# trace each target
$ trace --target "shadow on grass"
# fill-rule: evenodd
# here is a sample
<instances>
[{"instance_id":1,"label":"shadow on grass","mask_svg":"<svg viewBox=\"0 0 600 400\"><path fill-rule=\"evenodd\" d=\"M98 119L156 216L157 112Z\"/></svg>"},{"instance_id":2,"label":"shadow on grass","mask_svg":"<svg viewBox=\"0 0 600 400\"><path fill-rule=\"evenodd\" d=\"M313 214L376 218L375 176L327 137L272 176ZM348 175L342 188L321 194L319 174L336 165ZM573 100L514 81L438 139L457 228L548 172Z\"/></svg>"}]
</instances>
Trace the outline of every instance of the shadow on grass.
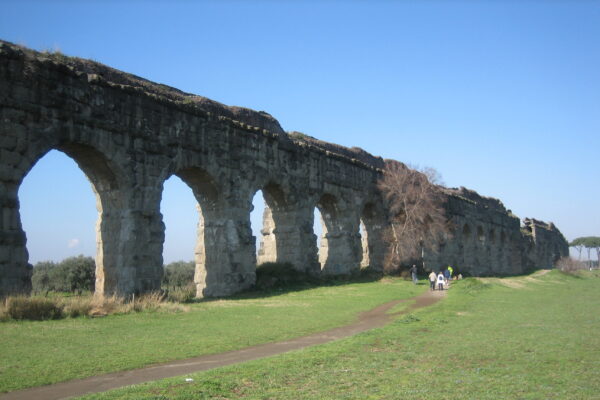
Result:
<instances>
[{"instance_id":1,"label":"shadow on grass","mask_svg":"<svg viewBox=\"0 0 600 400\"><path fill-rule=\"evenodd\" d=\"M290 264L270 263L266 263L259 266L256 274L257 278L256 283L252 288L234 295L225 297L214 297L202 299L198 299L194 302L201 303L225 299L229 300L260 299L266 298L323 287L333 287L359 283L370 283L380 280L384 275L383 273L366 268L361 269L358 273L340 276L314 276L295 270Z\"/></svg>"}]
</instances>

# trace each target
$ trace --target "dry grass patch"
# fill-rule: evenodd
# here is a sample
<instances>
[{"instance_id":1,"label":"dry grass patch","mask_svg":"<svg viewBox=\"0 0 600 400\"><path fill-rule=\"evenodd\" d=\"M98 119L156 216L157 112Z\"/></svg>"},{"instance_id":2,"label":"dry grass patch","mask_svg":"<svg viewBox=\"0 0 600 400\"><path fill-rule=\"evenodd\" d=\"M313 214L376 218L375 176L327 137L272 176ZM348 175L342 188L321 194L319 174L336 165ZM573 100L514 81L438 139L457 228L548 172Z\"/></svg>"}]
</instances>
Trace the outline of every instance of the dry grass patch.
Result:
<instances>
[{"instance_id":1,"label":"dry grass patch","mask_svg":"<svg viewBox=\"0 0 600 400\"><path fill-rule=\"evenodd\" d=\"M135 298L129 299L115 295L109 297L89 296L55 297L27 296L8 296L0 305L0 321L19 320L42 320L59 319L68 317L73 318L84 316L89 317L101 317L113 314L125 314L144 311L155 312L161 311L166 312L188 312L190 308L177 303L166 302L164 295L158 291Z\"/></svg>"}]
</instances>

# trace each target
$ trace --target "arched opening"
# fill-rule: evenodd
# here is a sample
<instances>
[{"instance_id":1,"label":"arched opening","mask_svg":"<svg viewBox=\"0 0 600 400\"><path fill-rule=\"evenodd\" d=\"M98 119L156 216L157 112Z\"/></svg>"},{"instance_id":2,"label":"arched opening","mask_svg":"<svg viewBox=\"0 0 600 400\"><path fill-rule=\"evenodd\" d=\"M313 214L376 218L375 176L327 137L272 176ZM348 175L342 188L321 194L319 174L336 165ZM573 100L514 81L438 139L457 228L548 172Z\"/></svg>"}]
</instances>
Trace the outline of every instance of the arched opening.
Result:
<instances>
[{"instance_id":1,"label":"arched opening","mask_svg":"<svg viewBox=\"0 0 600 400\"><path fill-rule=\"evenodd\" d=\"M489 236L489 240L491 244L495 244L496 236L495 238L495 233L494 229L490 229Z\"/></svg>"},{"instance_id":2,"label":"arched opening","mask_svg":"<svg viewBox=\"0 0 600 400\"><path fill-rule=\"evenodd\" d=\"M284 191L278 184L270 182L254 195L251 217L253 233L256 238L257 265L269 262L286 263L301 271L305 270L306 266L299 262L299 254L303 252L298 234L297 213L287 202Z\"/></svg>"},{"instance_id":3,"label":"arched opening","mask_svg":"<svg viewBox=\"0 0 600 400\"><path fill-rule=\"evenodd\" d=\"M360 222L359 231L359 235L361 239L361 248L362 250L361 255L361 259L360 264L361 268L365 268L369 267L370 263L370 255L371 253L369 247L369 241L367 229L364 222L364 219L361 218Z\"/></svg>"},{"instance_id":4,"label":"arched opening","mask_svg":"<svg viewBox=\"0 0 600 400\"><path fill-rule=\"evenodd\" d=\"M119 240L120 219L110 211L120 207L119 184L107 158L98 151L88 146L76 144L65 144L40 156L20 185L19 192L21 207L20 212L25 229L30 231L28 251L31 256L31 262L47 259L55 260L79 254L89 257L95 252L95 275L94 290L100 294L117 291L118 278L116 246ZM36 203L40 197L45 202L41 208ZM49 229L39 229L49 223ZM78 168L73 166L73 161L77 164ZM44 189L43 185L52 185ZM96 213L92 210L96 204ZM92 192L88 191L91 183Z\"/></svg>"},{"instance_id":5,"label":"arched opening","mask_svg":"<svg viewBox=\"0 0 600 400\"><path fill-rule=\"evenodd\" d=\"M380 219L375 207L372 203L367 203L364 207L361 214L359 233L361 241L361 256L360 265L362 269L370 266L377 267L373 264L375 260L373 259L377 235L376 231L381 223Z\"/></svg>"},{"instance_id":6,"label":"arched opening","mask_svg":"<svg viewBox=\"0 0 600 400\"><path fill-rule=\"evenodd\" d=\"M258 190L254 195L252 202L252 210L250 216L252 230L255 241L255 247L257 266L267 262L275 262L277 253L275 238L275 225L273 218L272 211L267 204L262 190Z\"/></svg>"},{"instance_id":7,"label":"arched opening","mask_svg":"<svg viewBox=\"0 0 600 400\"><path fill-rule=\"evenodd\" d=\"M473 255L472 249L473 245L473 237L471 229L469 225L465 224L462 229L462 237L459 246L459 250L462 257L461 268L463 269L463 273L470 269L472 261Z\"/></svg>"},{"instance_id":8,"label":"arched opening","mask_svg":"<svg viewBox=\"0 0 600 400\"><path fill-rule=\"evenodd\" d=\"M95 262L93 258L96 252L96 231L95 227L98 216L94 191L90 189L90 182L74 160L61 151L51 150L42 157L23 179L18 191L22 227L27 236L27 249L29 256L29 263L33 265L32 283L34 293L41 293L51 291L93 291L95 284ZM65 269L65 279L59 279L58 272L55 268ZM72 280L76 271L82 279Z\"/></svg>"},{"instance_id":9,"label":"arched opening","mask_svg":"<svg viewBox=\"0 0 600 400\"><path fill-rule=\"evenodd\" d=\"M483 230L479 225L477 228L477 238L479 243L483 245L484 243L485 245L485 235Z\"/></svg>"},{"instance_id":10,"label":"arched opening","mask_svg":"<svg viewBox=\"0 0 600 400\"><path fill-rule=\"evenodd\" d=\"M316 239L316 242L318 258L320 261L320 255L319 257L321 245L323 233L323 219L319 208L315 206L313 216L313 232Z\"/></svg>"},{"instance_id":11,"label":"arched opening","mask_svg":"<svg viewBox=\"0 0 600 400\"><path fill-rule=\"evenodd\" d=\"M96 201L93 190L90 190L90 183L75 161L62 152L55 150L51 150L37 162L23 180L18 191L22 226L27 235L27 247L29 254L29 262L34 264L40 261L60 261L67 257L81 254L92 257L96 250L95 225L98 215L95 205Z\"/></svg>"},{"instance_id":12,"label":"arched opening","mask_svg":"<svg viewBox=\"0 0 600 400\"><path fill-rule=\"evenodd\" d=\"M290 230L286 228L294 222L288 214L287 205L283 191L280 186L274 183L269 183L255 193L252 202L253 206L250 217L252 229L256 242L257 265L269 262L289 262L288 246L292 244L286 234Z\"/></svg>"},{"instance_id":13,"label":"arched opening","mask_svg":"<svg viewBox=\"0 0 600 400\"><path fill-rule=\"evenodd\" d=\"M464 241L470 240L471 236L471 230L468 224L465 224L462 231L463 240L466 240Z\"/></svg>"},{"instance_id":14,"label":"arched opening","mask_svg":"<svg viewBox=\"0 0 600 400\"><path fill-rule=\"evenodd\" d=\"M219 190L213 179L207 172L200 168L193 167L180 170L174 174L192 190L194 200L187 200L187 210L183 212L184 216L193 215L197 217L196 231L195 235L191 232L192 228L187 223L183 233L195 236L194 255L194 261L195 265L194 280L196 287L196 296L202 297L208 282L218 274L218 266L222 259L227 243L222 240L224 227L219 218ZM191 242L183 242L184 251ZM185 192L186 190L180 186L178 190ZM190 210L197 210L196 215ZM163 247L163 252L169 250Z\"/></svg>"},{"instance_id":15,"label":"arched opening","mask_svg":"<svg viewBox=\"0 0 600 400\"><path fill-rule=\"evenodd\" d=\"M176 175L172 176L164 182L160 206L160 210L165 228L165 232L162 257L164 266L162 285L166 290L174 290L191 286L194 282L194 275L196 266L195 255L195 248L197 244L198 229L202 216L200 206L191 188Z\"/></svg>"},{"instance_id":16,"label":"arched opening","mask_svg":"<svg viewBox=\"0 0 600 400\"><path fill-rule=\"evenodd\" d=\"M337 201L335 197L329 194L324 194L318 202L316 207L320 214L321 231L320 242L318 240L318 259L321 266L321 270L323 270L328 266L330 259L330 252L333 250L331 240L336 234L336 222L338 211Z\"/></svg>"}]
</instances>

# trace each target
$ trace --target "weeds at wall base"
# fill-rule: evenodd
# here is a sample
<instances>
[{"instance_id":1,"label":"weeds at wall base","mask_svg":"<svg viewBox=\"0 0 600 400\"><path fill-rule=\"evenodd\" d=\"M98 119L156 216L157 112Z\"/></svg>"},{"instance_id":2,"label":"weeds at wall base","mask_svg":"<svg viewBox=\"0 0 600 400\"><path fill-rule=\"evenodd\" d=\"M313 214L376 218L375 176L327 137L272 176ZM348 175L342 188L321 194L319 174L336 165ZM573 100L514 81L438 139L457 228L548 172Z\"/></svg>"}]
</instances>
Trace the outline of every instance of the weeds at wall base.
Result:
<instances>
[{"instance_id":1,"label":"weeds at wall base","mask_svg":"<svg viewBox=\"0 0 600 400\"><path fill-rule=\"evenodd\" d=\"M82 317L101 317L116 314L126 314L134 312L180 312L187 311L187 307L180 304L165 301L165 296L159 292L154 292L136 298L128 299L114 295L110 297L102 298L91 296L54 297L28 296L23 295L6 297L0 307L0 321L4 322L12 320L34 320L34 321Z\"/></svg>"}]
</instances>

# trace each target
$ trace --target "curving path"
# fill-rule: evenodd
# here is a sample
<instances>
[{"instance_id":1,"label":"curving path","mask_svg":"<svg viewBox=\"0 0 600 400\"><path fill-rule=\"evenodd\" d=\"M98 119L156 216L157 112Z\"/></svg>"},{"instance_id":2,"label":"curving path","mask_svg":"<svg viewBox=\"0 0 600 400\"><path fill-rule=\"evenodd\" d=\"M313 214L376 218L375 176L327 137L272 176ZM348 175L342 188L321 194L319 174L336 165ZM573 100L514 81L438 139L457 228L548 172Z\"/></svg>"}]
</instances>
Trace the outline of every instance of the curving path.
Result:
<instances>
[{"instance_id":1,"label":"curving path","mask_svg":"<svg viewBox=\"0 0 600 400\"><path fill-rule=\"evenodd\" d=\"M0 395L0 400L45 399L45 400L62 399L92 393L101 392L125 386L202 371L261 358L272 356L299 349L340 339L384 325L390 321L392 317L404 314L434 304L445 295L445 291L428 291L420 295L412 298L389 302L361 314L356 322L348 325L298 338L280 342L264 344L219 354L208 355L171 362L134 370L123 371L50 385L20 390ZM391 309L400 303L414 301L410 306L400 312L387 313Z\"/></svg>"}]
</instances>

